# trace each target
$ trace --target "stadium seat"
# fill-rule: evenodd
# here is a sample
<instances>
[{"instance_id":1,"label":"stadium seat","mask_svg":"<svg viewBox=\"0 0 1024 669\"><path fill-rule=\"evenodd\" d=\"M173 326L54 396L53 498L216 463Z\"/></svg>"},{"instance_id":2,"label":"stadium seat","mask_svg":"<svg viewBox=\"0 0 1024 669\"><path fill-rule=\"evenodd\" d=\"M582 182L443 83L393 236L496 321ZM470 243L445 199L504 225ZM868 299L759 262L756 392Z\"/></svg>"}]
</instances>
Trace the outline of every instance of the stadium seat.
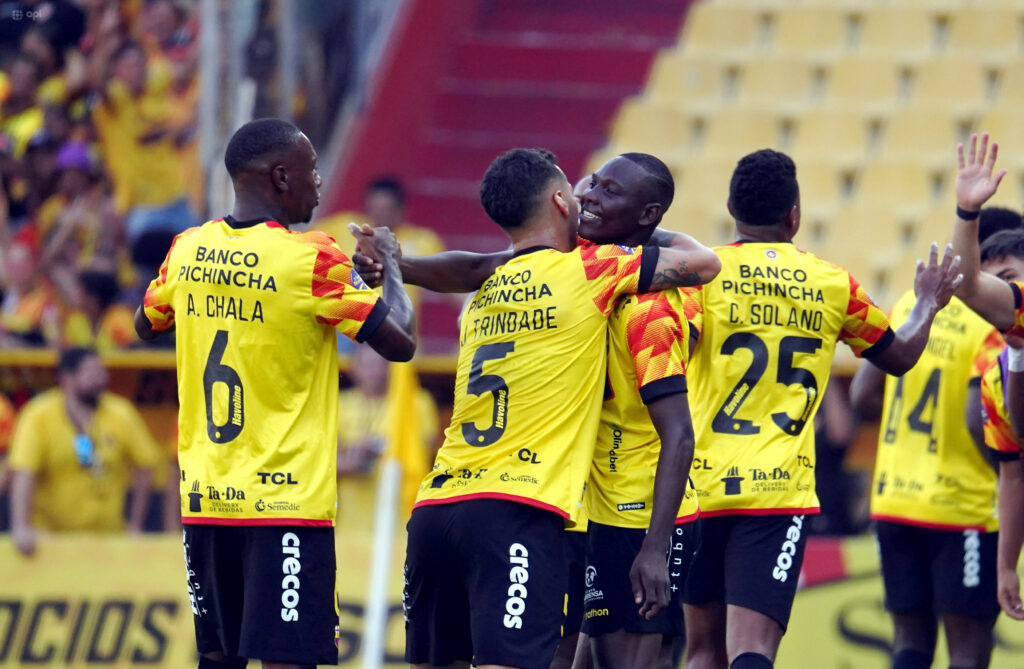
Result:
<instances>
[{"instance_id":1,"label":"stadium seat","mask_svg":"<svg viewBox=\"0 0 1024 669\"><path fill-rule=\"evenodd\" d=\"M935 50L937 39L937 27L935 14L924 7L882 6L867 9L862 16L859 38L857 42L859 53L865 56L892 58L902 62L917 62L928 58Z\"/></svg>"},{"instance_id":2,"label":"stadium seat","mask_svg":"<svg viewBox=\"0 0 1024 669\"><path fill-rule=\"evenodd\" d=\"M771 42L771 53L797 56L817 62L828 62L850 48L851 22L852 11L834 7L809 5L796 7L780 12L775 16Z\"/></svg>"},{"instance_id":3,"label":"stadium seat","mask_svg":"<svg viewBox=\"0 0 1024 669\"><path fill-rule=\"evenodd\" d=\"M623 104L613 125L611 136L614 147L623 151L634 151L650 153L657 155L668 161L674 157L684 155L689 149L692 139L692 118L675 106L649 103L642 98L634 98Z\"/></svg>"},{"instance_id":4,"label":"stadium seat","mask_svg":"<svg viewBox=\"0 0 1024 669\"><path fill-rule=\"evenodd\" d=\"M997 75L998 85L995 101L997 105L1016 105L1024 108L1024 59L1013 59L1006 63L996 71Z\"/></svg>"},{"instance_id":5,"label":"stadium seat","mask_svg":"<svg viewBox=\"0 0 1024 669\"><path fill-rule=\"evenodd\" d=\"M824 241L820 248L821 257L850 270L859 281L868 282L864 277L873 272L871 259L880 253L888 253L905 247L908 230L901 217L890 208L872 202L867 206L843 207L827 222Z\"/></svg>"},{"instance_id":6,"label":"stadium seat","mask_svg":"<svg viewBox=\"0 0 1024 669\"><path fill-rule=\"evenodd\" d=\"M736 159L694 160L687 161L681 169L673 167L672 171L677 180L673 207L669 211L675 210L679 213L684 213L692 207L715 216L728 214L726 204L728 197L730 179L739 155Z\"/></svg>"},{"instance_id":7,"label":"stadium seat","mask_svg":"<svg viewBox=\"0 0 1024 669\"><path fill-rule=\"evenodd\" d=\"M647 84L646 95L653 101L686 109L707 109L720 104L725 93L728 89L727 85L730 73L735 67L717 57L695 56L676 51L665 51L655 61Z\"/></svg>"},{"instance_id":8,"label":"stadium seat","mask_svg":"<svg viewBox=\"0 0 1024 669\"><path fill-rule=\"evenodd\" d=\"M767 106L781 111L786 108L797 107L811 99L816 89L816 78L823 77L819 68L804 60L795 58L766 58L753 61L739 70L738 89L736 103L742 105Z\"/></svg>"},{"instance_id":9,"label":"stadium seat","mask_svg":"<svg viewBox=\"0 0 1024 669\"><path fill-rule=\"evenodd\" d=\"M773 148L778 146L780 139L780 119L776 114L745 108L724 108L708 116L703 119L703 132L698 133L694 152L709 155L719 155L734 161L748 153L761 148Z\"/></svg>"},{"instance_id":10,"label":"stadium seat","mask_svg":"<svg viewBox=\"0 0 1024 669\"><path fill-rule=\"evenodd\" d=\"M879 123L856 111L849 111L842 109L814 109L806 112L797 118L794 124L791 143L788 151L797 163L798 169L806 162L820 162L826 160L838 165L847 166L859 165L867 156L873 145L873 126Z\"/></svg>"},{"instance_id":11,"label":"stadium seat","mask_svg":"<svg viewBox=\"0 0 1024 669\"><path fill-rule=\"evenodd\" d=\"M796 162L798 182L800 187L801 207L804 219L826 220L832 217L848 196L845 185L843 170L831 162L817 161Z\"/></svg>"},{"instance_id":12,"label":"stadium seat","mask_svg":"<svg viewBox=\"0 0 1024 669\"><path fill-rule=\"evenodd\" d=\"M905 75L902 68L890 59L853 57L839 60L829 68L825 102L833 106L870 113L879 113L888 112L896 106L903 95Z\"/></svg>"},{"instance_id":13,"label":"stadium seat","mask_svg":"<svg viewBox=\"0 0 1024 669\"><path fill-rule=\"evenodd\" d=\"M885 122L880 155L883 160L891 161L916 162L936 169L951 168L956 143L962 141L967 128L943 107L909 107L898 110Z\"/></svg>"},{"instance_id":14,"label":"stadium seat","mask_svg":"<svg viewBox=\"0 0 1024 669\"><path fill-rule=\"evenodd\" d=\"M930 170L915 163L901 163L890 161L880 161L867 164L855 180L853 192L853 202L859 206L883 207L893 215L917 217L931 209L932 205L942 194L947 182L940 180L949 170ZM879 231L872 229L872 235Z\"/></svg>"},{"instance_id":15,"label":"stadium seat","mask_svg":"<svg viewBox=\"0 0 1024 669\"><path fill-rule=\"evenodd\" d=\"M757 8L739 5L731 5L705 1L692 6L684 23L681 38L680 49L688 55L705 54L727 54L731 56L741 56L758 50L764 41L765 14Z\"/></svg>"},{"instance_id":16,"label":"stadium seat","mask_svg":"<svg viewBox=\"0 0 1024 669\"><path fill-rule=\"evenodd\" d=\"M1014 57L1020 57L1024 51L1021 46L1024 42L1024 13L1019 5L1015 9L986 7L971 4L951 13L947 48L951 54L973 56L987 63L997 62Z\"/></svg>"},{"instance_id":17,"label":"stadium seat","mask_svg":"<svg viewBox=\"0 0 1024 669\"><path fill-rule=\"evenodd\" d=\"M1024 105L1000 104L989 109L974 123L972 131L977 133L988 132L993 139L1000 144L999 162L1012 172L1021 170L1024 165L1024 124L1021 120L1024 116ZM1003 196L1003 186L995 197Z\"/></svg>"},{"instance_id":18,"label":"stadium seat","mask_svg":"<svg viewBox=\"0 0 1024 669\"><path fill-rule=\"evenodd\" d=\"M955 113L966 114L973 112L990 100L995 89L993 74L981 62L973 58L950 57L927 61L914 71L910 98L914 103L939 105Z\"/></svg>"}]
</instances>

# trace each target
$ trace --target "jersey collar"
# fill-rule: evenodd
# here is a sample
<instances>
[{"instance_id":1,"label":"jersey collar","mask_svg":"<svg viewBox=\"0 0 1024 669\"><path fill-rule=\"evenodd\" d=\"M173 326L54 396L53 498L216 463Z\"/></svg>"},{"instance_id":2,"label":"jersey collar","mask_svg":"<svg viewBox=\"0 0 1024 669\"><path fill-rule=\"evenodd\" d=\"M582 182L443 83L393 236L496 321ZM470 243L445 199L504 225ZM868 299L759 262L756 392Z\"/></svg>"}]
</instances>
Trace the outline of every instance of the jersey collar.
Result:
<instances>
[{"instance_id":1,"label":"jersey collar","mask_svg":"<svg viewBox=\"0 0 1024 669\"><path fill-rule=\"evenodd\" d=\"M260 224L266 224L270 227L283 227L277 222L271 219L263 218L259 218L242 221L239 221L229 214L222 219L229 227L236 229L241 229L253 227Z\"/></svg>"},{"instance_id":2,"label":"jersey collar","mask_svg":"<svg viewBox=\"0 0 1024 669\"><path fill-rule=\"evenodd\" d=\"M553 247L542 245L527 247L513 253L513 258L532 253L543 250L553 250Z\"/></svg>"}]
</instances>

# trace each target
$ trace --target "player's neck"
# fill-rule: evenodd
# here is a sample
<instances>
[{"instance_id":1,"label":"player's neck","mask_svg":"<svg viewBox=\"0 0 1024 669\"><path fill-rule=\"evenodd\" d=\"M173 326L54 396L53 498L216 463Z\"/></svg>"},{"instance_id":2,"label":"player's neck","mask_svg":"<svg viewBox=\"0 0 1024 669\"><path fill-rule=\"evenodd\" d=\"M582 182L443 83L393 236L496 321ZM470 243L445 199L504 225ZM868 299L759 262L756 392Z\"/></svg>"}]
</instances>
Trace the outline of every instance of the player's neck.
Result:
<instances>
[{"instance_id":1,"label":"player's neck","mask_svg":"<svg viewBox=\"0 0 1024 669\"><path fill-rule=\"evenodd\" d=\"M276 203L270 202L255 198L243 197L236 193L236 203L231 214L233 218L239 221L249 221L261 219L274 221L287 228L290 227L291 222L284 208Z\"/></svg>"},{"instance_id":2,"label":"player's neck","mask_svg":"<svg viewBox=\"0 0 1024 669\"><path fill-rule=\"evenodd\" d=\"M551 248L563 252L569 252L574 246L574 240L570 240L567 228L563 225L553 225L549 222L528 221L519 228L508 232L514 253L529 248L541 246Z\"/></svg>"},{"instance_id":3,"label":"player's neck","mask_svg":"<svg viewBox=\"0 0 1024 669\"><path fill-rule=\"evenodd\" d=\"M747 225L737 221L735 242L774 243L788 243L792 242L792 233L788 226L784 224L761 226Z\"/></svg>"}]
</instances>

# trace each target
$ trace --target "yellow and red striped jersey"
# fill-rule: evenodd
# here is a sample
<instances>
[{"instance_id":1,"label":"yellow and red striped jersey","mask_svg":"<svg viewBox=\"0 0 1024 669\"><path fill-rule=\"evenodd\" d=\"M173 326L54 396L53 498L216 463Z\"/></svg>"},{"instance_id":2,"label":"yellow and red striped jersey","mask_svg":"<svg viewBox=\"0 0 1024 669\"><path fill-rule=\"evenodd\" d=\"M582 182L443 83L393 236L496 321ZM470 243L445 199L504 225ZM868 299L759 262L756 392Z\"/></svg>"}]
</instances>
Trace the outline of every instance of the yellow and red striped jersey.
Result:
<instances>
[{"instance_id":1,"label":"yellow and red striped jersey","mask_svg":"<svg viewBox=\"0 0 1024 669\"><path fill-rule=\"evenodd\" d=\"M660 451L660 439L645 405L667 395L678 394L679 402L686 403L686 369L690 337L700 335L693 324L701 310L700 301L693 296L694 289L673 289L657 293L623 296L617 303L609 323L607 383L593 465L586 490L585 508L592 521L618 527L645 528L649 526L653 500L653 483ZM698 509L695 491L688 485L676 517L678 523L696 520Z\"/></svg>"},{"instance_id":2,"label":"yellow and red striped jersey","mask_svg":"<svg viewBox=\"0 0 1024 669\"><path fill-rule=\"evenodd\" d=\"M179 403L179 457L183 523L332 525L336 514L336 455L338 371L335 329L360 342L372 335L387 316L388 307L369 289L331 238L320 232L293 233L274 221L237 222L219 219L179 234L145 296L145 313L156 331L176 326Z\"/></svg>"},{"instance_id":3,"label":"yellow and red striped jersey","mask_svg":"<svg viewBox=\"0 0 1024 669\"><path fill-rule=\"evenodd\" d=\"M723 267L717 278L699 290L703 308L703 331L688 372L696 438L696 453L692 471L702 515L817 513L814 472L815 462L813 419L828 382L837 341L844 341L859 356L871 357L885 349L894 336L884 313L875 306L862 288L847 271L786 243L747 243L716 248Z\"/></svg>"},{"instance_id":4,"label":"yellow and red striped jersey","mask_svg":"<svg viewBox=\"0 0 1024 669\"><path fill-rule=\"evenodd\" d=\"M580 517L584 482L589 474L596 440L605 378L607 320L619 295L641 292L649 286L657 260L657 249L583 244L567 254L543 246L522 250L494 272L474 295L462 316L453 417L431 471L421 484L416 507L479 498L505 499L554 511L575 524Z\"/></svg>"},{"instance_id":5,"label":"yellow and red striped jersey","mask_svg":"<svg viewBox=\"0 0 1024 669\"><path fill-rule=\"evenodd\" d=\"M1023 449L1010 421L1007 409L1006 387L1004 382L1007 373L1006 364L1007 354L1005 347L996 360L992 362L982 376L981 397L984 420L984 434L986 445L994 451L997 460L1015 460L1021 458Z\"/></svg>"}]
</instances>

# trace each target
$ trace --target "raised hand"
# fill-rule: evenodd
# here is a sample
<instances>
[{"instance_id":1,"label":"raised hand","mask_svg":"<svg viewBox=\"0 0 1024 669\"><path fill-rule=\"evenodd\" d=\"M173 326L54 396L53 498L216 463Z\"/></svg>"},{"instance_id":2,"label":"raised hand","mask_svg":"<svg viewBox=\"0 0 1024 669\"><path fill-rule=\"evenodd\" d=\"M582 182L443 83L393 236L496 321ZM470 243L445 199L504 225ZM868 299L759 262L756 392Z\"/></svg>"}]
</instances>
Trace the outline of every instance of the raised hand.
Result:
<instances>
[{"instance_id":1,"label":"raised hand","mask_svg":"<svg viewBox=\"0 0 1024 669\"><path fill-rule=\"evenodd\" d=\"M915 294L920 298L930 298L934 300L936 310L940 309L946 305L962 282L964 277L959 271L961 260L959 255L954 256L952 244L947 244L941 264L937 260L938 243L932 242L927 267L922 261L918 261L915 282Z\"/></svg>"},{"instance_id":2,"label":"raised hand","mask_svg":"<svg viewBox=\"0 0 1024 669\"><path fill-rule=\"evenodd\" d=\"M972 134L969 145L969 152L965 161L963 144L957 145L958 169L956 183L957 205L968 211L978 211L996 191L1000 182L1007 172L1004 168L992 176L998 152L998 144L993 141L989 147L989 133L982 133L979 148L977 134Z\"/></svg>"}]
</instances>

